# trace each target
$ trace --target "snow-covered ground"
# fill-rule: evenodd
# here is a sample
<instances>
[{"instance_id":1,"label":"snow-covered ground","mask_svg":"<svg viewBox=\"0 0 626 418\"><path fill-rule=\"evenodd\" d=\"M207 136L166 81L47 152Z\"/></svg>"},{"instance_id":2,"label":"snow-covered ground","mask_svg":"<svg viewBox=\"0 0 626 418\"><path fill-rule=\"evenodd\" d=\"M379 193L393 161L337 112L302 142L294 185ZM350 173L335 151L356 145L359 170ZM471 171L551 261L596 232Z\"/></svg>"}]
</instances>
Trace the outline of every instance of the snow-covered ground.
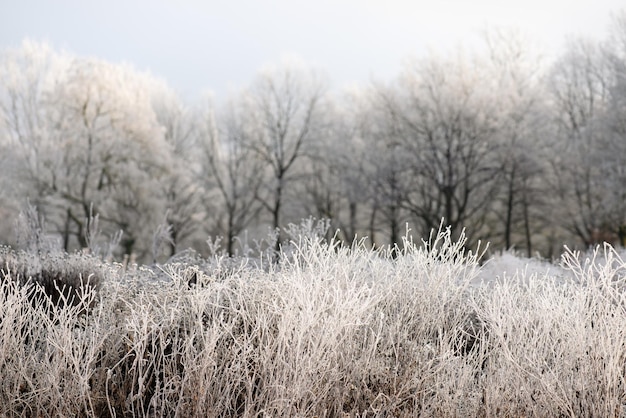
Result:
<instances>
[{"instance_id":1,"label":"snow-covered ground","mask_svg":"<svg viewBox=\"0 0 626 418\"><path fill-rule=\"evenodd\" d=\"M522 277L528 279L532 277L540 278L547 277L555 277L563 279L572 278L571 272L557 264L544 260L524 258L509 252L505 252L493 256L480 267L477 277L471 281L473 286L488 285L490 286L498 282Z\"/></svg>"},{"instance_id":2,"label":"snow-covered ground","mask_svg":"<svg viewBox=\"0 0 626 418\"><path fill-rule=\"evenodd\" d=\"M593 250L584 253L576 252L565 252L561 259L553 262L534 258L528 258L509 252L498 253L485 261L478 271L477 275L472 281L472 286L492 286L496 283L519 278L526 280L538 279L538 280L554 278L559 283L565 283L576 279L575 271L578 266L572 260L578 260L581 269L588 269L595 265L596 270L604 267L609 259L612 264L624 265L626 258L626 249L620 248L615 249L609 245L597 247Z\"/></svg>"}]
</instances>

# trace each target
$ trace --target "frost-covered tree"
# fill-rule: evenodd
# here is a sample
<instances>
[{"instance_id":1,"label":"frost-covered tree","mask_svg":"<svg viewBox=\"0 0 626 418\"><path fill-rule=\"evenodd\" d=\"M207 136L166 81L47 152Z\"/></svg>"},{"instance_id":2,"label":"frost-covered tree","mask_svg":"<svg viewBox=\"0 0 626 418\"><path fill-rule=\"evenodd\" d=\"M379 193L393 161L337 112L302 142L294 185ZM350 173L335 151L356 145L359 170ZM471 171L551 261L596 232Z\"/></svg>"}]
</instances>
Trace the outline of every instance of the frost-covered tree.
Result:
<instances>
[{"instance_id":1,"label":"frost-covered tree","mask_svg":"<svg viewBox=\"0 0 626 418\"><path fill-rule=\"evenodd\" d=\"M304 173L301 187L300 200L304 210L318 219L327 219L330 223L329 235L339 230L339 237L351 243L360 231L359 209L369 198L362 168L365 163L365 152L362 138L358 133L358 118L360 113L355 98L343 95L325 102L324 111L325 120L323 133L312 145L304 163Z\"/></svg>"},{"instance_id":2,"label":"frost-covered tree","mask_svg":"<svg viewBox=\"0 0 626 418\"><path fill-rule=\"evenodd\" d=\"M555 153L554 168L556 173L558 194L561 200L559 208L563 226L578 237L584 245L594 244L605 237L606 233L617 231L612 215L620 199L614 199L613 193L619 193L622 187L614 182L619 178L611 170L620 170L623 160L619 151L620 141L613 141L607 122L612 104L611 94L615 75L605 52L598 42L579 39L569 43L566 51L554 66L550 80L559 143Z\"/></svg>"},{"instance_id":3,"label":"frost-covered tree","mask_svg":"<svg viewBox=\"0 0 626 418\"><path fill-rule=\"evenodd\" d=\"M607 42L603 43L603 50L611 72L608 113L605 119L608 132L598 150L603 153L603 166L605 170L603 174L610 180L610 186L611 190L608 194L607 203L611 208L610 217L613 232L617 232L621 245L626 247L626 110L626 9L614 15Z\"/></svg>"},{"instance_id":4,"label":"frost-covered tree","mask_svg":"<svg viewBox=\"0 0 626 418\"><path fill-rule=\"evenodd\" d=\"M17 48L2 50L0 65L0 193L2 201L1 205L8 219L16 219L21 207L27 198L32 198L33 204L37 204L40 197L45 196L49 193L49 178L53 169L50 163L43 163L49 149L54 148L54 137L49 129L51 122L45 105L50 99L49 95L55 84L60 83L71 62L71 57L65 54L55 52L49 45L26 40Z\"/></svg>"},{"instance_id":5,"label":"frost-covered tree","mask_svg":"<svg viewBox=\"0 0 626 418\"><path fill-rule=\"evenodd\" d=\"M403 122L398 112L401 107L399 96L393 88L388 86L378 85L371 89L367 94L367 100L361 109L360 130L363 136L365 145L364 159L366 163L362 170L363 175L366 180L369 202L371 207L368 225L368 232L373 242L377 242L376 232L382 230L386 240L391 244L399 244L402 231L407 220L406 204L409 194L409 189L413 186L415 179L412 172L412 159L407 150L402 127Z\"/></svg>"},{"instance_id":6,"label":"frost-covered tree","mask_svg":"<svg viewBox=\"0 0 626 418\"><path fill-rule=\"evenodd\" d=\"M286 63L278 67L268 68L261 72L252 84L249 90L251 110L248 116L254 120L256 135L247 145L264 163L270 174L259 196L260 201L270 214L272 228L282 227L282 215L286 192L290 184L296 179L297 165L306 154L312 142L316 141L320 132L322 102L326 89L326 80L315 71L293 63Z\"/></svg>"},{"instance_id":7,"label":"frost-covered tree","mask_svg":"<svg viewBox=\"0 0 626 418\"><path fill-rule=\"evenodd\" d=\"M54 132L62 142L50 154L56 156L57 169L49 179L56 205L65 210L63 233L64 237L75 236L81 246L85 246L82 236L88 227L89 217L92 210L109 224L124 231L123 245L125 253L144 250L136 246L149 241L145 235L148 229L155 227L158 214L163 212L158 192L158 185L165 172L170 157L163 133L152 107L149 94L152 81L128 68L91 60L75 60L68 73L67 80L53 90L51 103Z\"/></svg>"},{"instance_id":8,"label":"frost-covered tree","mask_svg":"<svg viewBox=\"0 0 626 418\"><path fill-rule=\"evenodd\" d=\"M229 255L233 255L235 251L235 240L256 218L261 208L258 198L259 190L265 179L265 164L249 145L256 140L258 133L253 123L246 117L250 105L248 96L243 95L237 100L230 101L217 111L212 106L208 106L203 115L201 128L199 132L199 142L202 153L202 166L200 182L204 185L206 191L205 200L207 211L217 209L217 231L226 238L226 250ZM213 197L216 193L220 202L216 204Z\"/></svg>"},{"instance_id":9,"label":"frost-covered tree","mask_svg":"<svg viewBox=\"0 0 626 418\"><path fill-rule=\"evenodd\" d=\"M15 195L21 199L27 198L37 206L60 235L65 249L87 247L93 216L98 215L103 232L112 234L121 229L125 232L122 244L125 253L145 254L151 232L158 223L157 219L164 211L157 186L169 163L169 151L150 99L150 90L154 84L152 78L127 67L96 60L61 56L41 45L26 43L19 49L5 54L2 66L3 82L3 119L11 122L3 143L10 150L16 171L8 176L18 182L20 189ZM52 62L63 62L62 70Z\"/></svg>"},{"instance_id":10,"label":"frost-covered tree","mask_svg":"<svg viewBox=\"0 0 626 418\"><path fill-rule=\"evenodd\" d=\"M201 159L198 154L198 124L196 112L181 101L177 94L164 84L155 86L151 94L152 105L156 115L157 121L162 130L169 155L167 170L159 184L160 190L165 208L165 225L169 246L169 254L173 255L185 247L193 246L193 238L199 238L196 232L204 217L201 201L202 189L196 176L201 167Z\"/></svg>"},{"instance_id":11,"label":"frost-covered tree","mask_svg":"<svg viewBox=\"0 0 626 418\"><path fill-rule=\"evenodd\" d=\"M457 235L464 226L471 231L479 231L497 187L501 168L496 159L498 146L495 140L496 124L494 104L490 97L475 63L470 59L460 54L451 59L443 59L432 56L411 64L398 80L395 95L380 95L392 121L397 138L401 138L402 155L410 157L411 183L404 201L404 207L409 210L418 224L420 233L426 235L444 219Z\"/></svg>"},{"instance_id":12,"label":"frost-covered tree","mask_svg":"<svg viewBox=\"0 0 626 418\"><path fill-rule=\"evenodd\" d=\"M375 213L369 179L372 166L369 162L373 158L372 149L369 145L370 135L370 109L369 92L364 88L347 92L343 94L336 116L339 120L338 138L332 140L330 150L337 160L339 175L335 182L340 182L342 195L345 202L345 207L339 225L348 242L353 242L358 236L363 237L367 235L374 241L375 237L372 233L373 227L372 220L375 220Z\"/></svg>"},{"instance_id":13,"label":"frost-covered tree","mask_svg":"<svg viewBox=\"0 0 626 418\"><path fill-rule=\"evenodd\" d=\"M518 249L525 248L527 255L531 257L533 250L533 239L550 221L546 215L547 199L547 156L552 153L547 140L550 134L543 80L544 70L541 57L532 48L529 41L519 32L496 29L485 33L488 55L485 60L485 76L492 92L491 99L496 105L496 138L498 150L497 158L501 168L501 180L492 209L500 225L492 226L491 237L495 243L509 249L514 247Z\"/></svg>"}]
</instances>

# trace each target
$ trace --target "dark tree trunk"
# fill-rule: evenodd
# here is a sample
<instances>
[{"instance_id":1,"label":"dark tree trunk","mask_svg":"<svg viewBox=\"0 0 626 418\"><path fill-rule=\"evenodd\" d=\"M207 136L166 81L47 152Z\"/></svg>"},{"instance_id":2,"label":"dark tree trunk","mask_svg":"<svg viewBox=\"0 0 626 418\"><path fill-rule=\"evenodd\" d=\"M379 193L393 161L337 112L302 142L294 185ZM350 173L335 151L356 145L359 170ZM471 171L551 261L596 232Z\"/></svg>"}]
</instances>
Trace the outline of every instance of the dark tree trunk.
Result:
<instances>
[{"instance_id":1,"label":"dark tree trunk","mask_svg":"<svg viewBox=\"0 0 626 418\"><path fill-rule=\"evenodd\" d=\"M505 229L504 233L505 243L505 249L509 250L512 246L512 241L511 237L512 233L513 216L513 212L515 200L514 191L515 171L516 171L514 166L510 175L508 184L507 197L507 207L505 221Z\"/></svg>"},{"instance_id":2,"label":"dark tree trunk","mask_svg":"<svg viewBox=\"0 0 626 418\"><path fill-rule=\"evenodd\" d=\"M524 224L526 241L527 253L529 259L532 255L532 251L531 232L530 227L529 204L525 199L524 202L523 210L524 216Z\"/></svg>"},{"instance_id":3,"label":"dark tree trunk","mask_svg":"<svg viewBox=\"0 0 626 418\"><path fill-rule=\"evenodd\" d=\"M67 209L66 214L66 218L63 233L62 231L63 244L63 248L65 252L69 252L70 234L70 228L71 220L70 211L71 210Z\"/></svg>"}]
</instances>

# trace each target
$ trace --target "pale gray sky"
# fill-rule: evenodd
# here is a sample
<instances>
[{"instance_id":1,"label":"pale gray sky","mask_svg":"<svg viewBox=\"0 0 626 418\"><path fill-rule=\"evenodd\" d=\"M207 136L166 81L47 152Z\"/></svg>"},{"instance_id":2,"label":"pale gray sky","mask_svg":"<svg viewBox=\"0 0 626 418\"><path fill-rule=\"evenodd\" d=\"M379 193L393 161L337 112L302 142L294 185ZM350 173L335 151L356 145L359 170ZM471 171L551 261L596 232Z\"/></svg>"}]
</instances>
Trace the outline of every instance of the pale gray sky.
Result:
<instances>
[{"instance_id":1,"label":"pale gray sky","mask_svg":"<svg viewBox=\"0 0 626 418\"><path fill-rule=\"evenodd\" d=\"M314 66L327 71L335 87L366 83L372 78L386 80L398 74L405 59L426 54L428 49L449 50L460 44L478 43L480 31L487 26L516 26L549 50L555 51L569 33L601 38L610 20L610 13L625 7L622 0L428 0L257 0L107 0L0 0L0 48L18 46L24 38L49 41L54 47L83 56L94 56L114 62L125 62L163 78L185 97L196 98L209 89L222 98L230 91L247 85L261 66L277 62L286 55L294 55Z\"/></svg>"}]
</instances>

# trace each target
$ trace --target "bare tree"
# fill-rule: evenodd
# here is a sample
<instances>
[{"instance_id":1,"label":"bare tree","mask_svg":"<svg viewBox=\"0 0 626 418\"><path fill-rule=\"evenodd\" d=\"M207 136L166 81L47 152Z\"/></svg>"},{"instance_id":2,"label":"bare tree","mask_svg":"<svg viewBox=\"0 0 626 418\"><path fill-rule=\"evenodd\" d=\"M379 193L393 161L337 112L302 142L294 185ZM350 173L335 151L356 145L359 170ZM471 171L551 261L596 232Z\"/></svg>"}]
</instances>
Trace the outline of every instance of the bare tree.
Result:
<instances>
[{"instance_id":1,"label":"bare tree","mask_svg":"<svg viewBox=\"0 0 626 418\"><path fill-rule=\"evenodd\" d=\"M256 134L246 145L263 161L270 171L269 183L264 193L259 193L259 200L270 213L273 228L282 227L281 216L283 209L285 191L297 170L296 163L305 155L310 144L315 140L319 130L321 102L326 89L326 83L316 72L288 65L264 71L257 78L249 91L252 107L250 117L254 118Z\"/></svg>"},{"instance_id":2,"label":"bare tree","mask_svg":"<svg viewBox=\"0 0 626 418\"><path fill-rule=\"evenodd\" d=\"M257 198L260 186L265 179L264 172L264 163L259 159L257 154L248 146L258 134L251 123L244 117L247 113L246 97L242 96L239 101L230 101L216 118L214 111L210 108L205 112L201 141L203 152L203 159L207 172L211 176L204 176L204 182L208 188L215 187L220 195L226 219L222 222L218 222L219 228L226 236L226 250L229 255L233 255L235 240L239 235L257 216L261 208Z\"/></svg>"},{"instance_id":3,"label":"bare tree","mask_svg":"<svg viewBox=\"0 0 626 418\"><path fill-rule=\"evenodd\" d=\"M409 210L420 224L422 234L428 234L433 228L437 228L443 218L457 235L463 227L471 227L472 232L479 230L497 187L500 170L496 157L497 145L494 140L495 128L494 112L488 96L480 83L479 74L472 70L472 66L460 57L448 61L432 58L416 63L399 79L397 95L381 94L380 99L386 108L398 131L397 136L402 138L403 153L411 156L411 185L404 200L404 207Z\"/></svg>"},{"instance_id":4,"label":"bare tree","mask_svg":"<svg viewBox=\"0 0 626 418\"><path fill-rule=\"evenodd\" d=\"M196 121L194 112L182 103L177 95L166 86L156 86L152 94L152 101L157 120L163 131L164 140L168 147L169 157L168 169L159 185L163 196L166 213L165 218L171 236L169 244L170 255L174 255L180 249L181 243L192 244L188 240L195 235L202 220L201 190L196 174L200 168L200 159L197 152L198 140Z\"/></svg>"},{"instance_id":5,"label":"bare tree","mask_svg":"<svg viewBox=\"0 0 626 418\"><path fill-rule=\"evenodd\" d=\"M366 231L363 226L363 219L372 213L371 197L368 193L368 153L371 149L367 146L365 120L368 116L357 109L357 114L351 115L351 119L343 135L344 141L335 143L334 151L338 154L341 167L339 179L341 183L341 192L346 205L344 217L340 218L339 226L343 232L347 241L353 243L357 235L364 236ZM337 149L340 144L341 148Z\"/></svg>"},{"instance_id":6,"label":"bare tree","mask_svg":"<svg viewBox=\"0 0 626 418\"><path fill-rule=\"evenodd\" d=\"M568 49L553 68L550 83L554 101L555 119L560 141L556 150L557 157L554 162L555 177L558 181L556 189L561 199L561 217L564 227L580 238L585 246L594 244L598 233L612 228L610 217L611 206L607 200L606 173L602 173L606 158L600 150L602 145L606 145L605 117L610 97L611 73L603 52L598 43L582 40L577 40L568 44Z\"/></svg>"},{"instance_id":7,"label":"bare tree","mask_svg":"<svg viewBox=\"0 0 626 418\"><path fill-rule=\"evenodd\" d=\"M614 15L610 29L608 39L603 46L604 53L611 71L610 94L608 112L605 119L609 132L606 136L606 143L600 145L599 150L604 152L603 165L606 169L605 176L612 180L611 191L608 195L608 205L613 209L611 213L611 223L613 227L613 231L617 230L617 234L621 245L626 247L626 187L626 144L624 140L626 136L626 10L623 10Z\"/></svg>"},{"instance_id":8,"label":"bare tree","mask_svg":"<svg viewBox=\"0 0 626 418\"><path fill-rule=\"evenodd\" d=\"M379 155L370 142L376 143L372 138L373 134L371 123L372 115L368 88L342 92L342 95L334 96L332 102L326 101L324 108L325 120L323 133L314 143L306 161L306 174L303 181L303 194L306 199L302 199L302 204L314 209L314 216L329 219L331 223L330 235L339 230L339 237L350 243L358 236L365 237L369 232L371 239L375 238L371 228L366 228L371 217L374 198L376 194L372 189L374 178L372 164Z\"/></svg>"},{"instance_id":9,"label":"bare tree","mask_svg":"<svg viewBox=\"0 0 626 418\"><path fill-rule=\"evenodd\" d=\"M364 117L361 127L365 139L366 149L364 156L367 165L362 172L368 183L368 196L371 206L369 229L371 240L376 241L375 233L379 224L386 232L386 236L390 245L401 245L401 229L407 220L406 202L409 195L409 189L413 186L415 179L412 172L412 158L408 155L402 126L402 120L396 111L400 108L399 97L394 90L386 86L378 85L368 93L368 103L364 109Z\"/></svg>"},{"instance_id":10,"label":"bare tree","mask_svg":"<svg viewBox=\"0 0 626 418\"><path fill-rule=\"evenodd\" d=\"M545 96L543 86L543 70L541 57L531 49L530 43L520 33L513 31L494 30L484 33L489 55L487 60L485 76L489 80L493 94L491 100L497 104L497 122L498 160L501 167L501 181L496 201L492 208L496 216L502 223L502 245L507 249L514 247L525 247L528 257L532 255L534 230L543 228L548 221L547 217L541 214L545 212L546 204L544 197L548 189L544 186L547 173L545 156L552 152L547 146L545 139L549 135ZM524 237L520 241L515 237ZM501 237L494 236L495 241Z\"/></svg>"},{"instance_id":11,"label":"bare tree","mask_svg":"<svg viewBox=\"0 0 626 418\"><path fill-rule=\"evenodd\" d=\"M355 139L355 133L350 113L335 100L325 100L323 129L309 148L305 159L301 160L300 167L302 179L298 188L294 188L292 194L297 195L302 212L320 219L328 219L330 227L327 233L329 238L339 230L339 237L351 243L357 234L356 216L357 204L364 199L364 187L358 186L357 181L361 176L353 171L363 164L363 151Z\"/></svg>"}]
</instances>

